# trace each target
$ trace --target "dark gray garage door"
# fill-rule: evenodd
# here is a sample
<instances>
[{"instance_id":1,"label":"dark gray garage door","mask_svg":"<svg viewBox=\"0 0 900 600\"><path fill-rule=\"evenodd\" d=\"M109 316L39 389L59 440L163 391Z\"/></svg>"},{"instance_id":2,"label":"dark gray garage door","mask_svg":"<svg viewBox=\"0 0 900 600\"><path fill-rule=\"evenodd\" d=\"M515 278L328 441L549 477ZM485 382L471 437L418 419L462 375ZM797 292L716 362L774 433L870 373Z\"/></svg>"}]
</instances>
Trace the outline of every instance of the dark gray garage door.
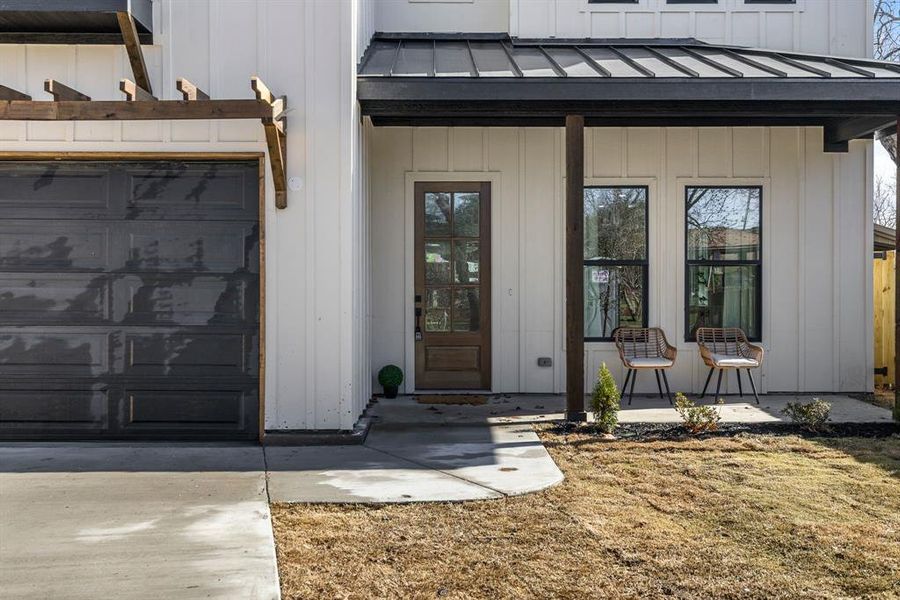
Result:
<instances>
[{"instance_id":1,"label":"dark gray garage door","mask_svg":"<svg viewBox=\"0 0 900 600\"><path fill-rule=\"evenodd\" d=\"M0 161L0 437L8 439L33 438L95 439L136 438L181 439L252 439L258 435L259 162L167 162Z\"/></svg>"}]
</instances>

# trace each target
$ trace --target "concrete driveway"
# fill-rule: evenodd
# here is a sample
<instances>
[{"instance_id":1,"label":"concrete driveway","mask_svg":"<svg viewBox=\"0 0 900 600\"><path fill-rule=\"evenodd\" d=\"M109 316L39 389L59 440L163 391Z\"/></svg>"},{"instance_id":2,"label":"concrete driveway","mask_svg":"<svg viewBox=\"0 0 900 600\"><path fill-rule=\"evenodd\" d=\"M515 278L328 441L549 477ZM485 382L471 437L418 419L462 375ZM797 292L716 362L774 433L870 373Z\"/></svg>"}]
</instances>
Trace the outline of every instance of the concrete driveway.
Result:
<instances>
[{"instance_id":1,"label":"concrete driveway","mask_svg":"<svg viewBox=\"0 0 900 600\"><path fill-rule=\"evenodd\" d=\"M64 445L11 445L0 447L0 598L18 599L59 598L73 599L124 598L214 598L273 599L280 595L266 490L263 450L256 446L68 444Z\"/></svg>"}]
</instances>

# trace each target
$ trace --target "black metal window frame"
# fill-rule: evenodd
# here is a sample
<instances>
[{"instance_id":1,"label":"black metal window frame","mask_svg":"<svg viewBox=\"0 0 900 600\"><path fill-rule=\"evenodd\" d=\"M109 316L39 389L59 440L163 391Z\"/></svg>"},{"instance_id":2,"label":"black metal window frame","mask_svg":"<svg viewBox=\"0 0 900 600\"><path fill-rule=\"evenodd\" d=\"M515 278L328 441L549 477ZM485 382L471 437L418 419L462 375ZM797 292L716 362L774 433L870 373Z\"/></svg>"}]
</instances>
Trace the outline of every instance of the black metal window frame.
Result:
<instances>
[{"instance_id":1,"label":"black metal window frame","mask_svg":"<svg viewBox=\"0 0 900 600\"><path fill-rule=\"evenodd\" d=\"M690 312L690 291L689 270L690 266L755 266L757 271L756 308L756 318L758 334L752 336L748 334L747 339L752 342L762 342L763 322L762 292L763 286L763 219L764 185L715 185L689 184L684 186L684 338L685 342L693 342L697 341L691 335ZM757 260L689 260L688 194L689 190L698 188L715 189L755 189L759 191L759 227Z\"/></svg>"},{"instance_id":2,"label":"black metal window frame","mask_svg":"<svg viewBox=\"0 0 900 600\"><path fill-rule=\"evenodd\" d=\"M627 260L619 259L615 260L603 259L583 259L583 267L592 266L605 266L609 267L632 266L642 267L642 327L648 327L649 299L649 219L650 189L648 185L631 185L627 184L615 185L585 185L583 189L618 189L627 188L644 190L645 203L644 210L644 258L640 260ZM602 337L585 335L584 342L613 342L613 336Z\"/></svg>"}]
</instances>

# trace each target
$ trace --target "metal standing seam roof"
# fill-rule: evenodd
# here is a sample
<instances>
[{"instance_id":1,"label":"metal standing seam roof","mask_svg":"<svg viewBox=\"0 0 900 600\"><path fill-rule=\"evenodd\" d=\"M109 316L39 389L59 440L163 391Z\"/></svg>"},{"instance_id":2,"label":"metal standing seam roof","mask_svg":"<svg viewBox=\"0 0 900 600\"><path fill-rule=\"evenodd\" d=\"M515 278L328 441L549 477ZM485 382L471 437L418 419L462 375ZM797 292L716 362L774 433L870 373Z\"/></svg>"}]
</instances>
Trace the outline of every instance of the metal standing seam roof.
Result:
<instances>
[{"instance_id":1,"label":"metal standing seam roof","mask_svg":"<svg viewBox=\"0 0 900 600\"><path fill-rule=\"evenodd\" d=\"M589 126L824 126L824 147L829 151L846 151L849 140L869 137L876 131L896 127L900 106L900 63L708 44L692 39L514 39L505 34L465 34L379 33L374 35L358 69L357 96L362 111L375 125L512 126L560 126L569 114L581 114Z\"/></svg>"},{"instance_id":2,"label":"metal standing seam roof","mask_svg":"<svg viewBox=\"0 0 900 600\"><path fill-rule=\"evenodd\" d=\"M611 40L591 39L515 39L503 34L376 34L360 63L359 77L508 78L614 78L807 78L817 79L840 78L857 79L900 78L900 64L881 61L707 44L693 39Z\"/></svg>"}]
</instances>

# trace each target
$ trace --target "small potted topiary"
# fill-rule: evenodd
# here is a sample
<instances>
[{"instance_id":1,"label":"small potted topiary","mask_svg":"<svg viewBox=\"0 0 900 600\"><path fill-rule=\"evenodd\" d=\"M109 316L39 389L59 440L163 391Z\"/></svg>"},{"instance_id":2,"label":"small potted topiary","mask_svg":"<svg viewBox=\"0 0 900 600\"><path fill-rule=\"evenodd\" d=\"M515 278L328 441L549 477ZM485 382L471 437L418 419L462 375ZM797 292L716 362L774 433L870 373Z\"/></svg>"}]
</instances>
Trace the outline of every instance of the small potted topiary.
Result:
<instances>
[{"instance_id":1,"label":"small potted topiary","mask_svg":"<svg viewBox=\"0 0 900 600\"><path fill-rule=\"evenodd\" d=\"M403 381L403 372L397 365L387 365L380 370L378 374L378 380L384 391L384 397L389 399L396 398L398 394L398 389Z\"/></svg>"}]
</instances>

